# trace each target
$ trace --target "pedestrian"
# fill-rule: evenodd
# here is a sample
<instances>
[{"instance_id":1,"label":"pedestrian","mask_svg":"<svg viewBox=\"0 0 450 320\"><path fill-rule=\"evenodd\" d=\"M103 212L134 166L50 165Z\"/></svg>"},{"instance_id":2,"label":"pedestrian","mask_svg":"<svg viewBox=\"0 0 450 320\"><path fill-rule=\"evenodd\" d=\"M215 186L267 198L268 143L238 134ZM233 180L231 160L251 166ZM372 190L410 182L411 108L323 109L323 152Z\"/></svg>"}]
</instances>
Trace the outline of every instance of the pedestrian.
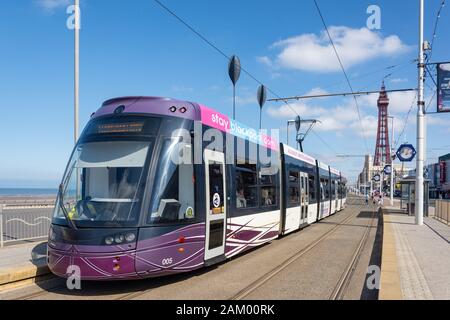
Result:
<instances>
[{"instance_id":1,"label":"pedestrian","mask_svg":"<svg viewBox=\"0 0 450 320\"><path fill-rule=\"evenodd\" d=\"M365 199L366 206L368 206L369 202L369 196L370 195L366 194Z\"/></svg>"},{"instance_id":2,"label":"pedestrian","mask_svg":"<svg viewBox=\"0 0 450 320\"><path fill-rule=\"evenodd\" d=\"M383 206L383 194L380 194L379 197L378 202L379 206Z\"/></svg>"}]
</instances>

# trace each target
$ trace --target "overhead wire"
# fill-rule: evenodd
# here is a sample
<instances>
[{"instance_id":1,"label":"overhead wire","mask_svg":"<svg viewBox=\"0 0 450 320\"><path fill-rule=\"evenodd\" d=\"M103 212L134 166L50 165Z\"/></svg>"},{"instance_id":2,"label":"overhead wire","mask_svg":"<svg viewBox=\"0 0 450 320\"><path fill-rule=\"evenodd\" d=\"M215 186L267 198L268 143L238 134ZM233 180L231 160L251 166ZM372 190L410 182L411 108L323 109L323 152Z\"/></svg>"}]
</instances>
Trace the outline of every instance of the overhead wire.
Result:
<instances>
[{"instance_id":1,"label":"overhead wire","mask_svg":"<svg viewBox=\"0 0 450 320\"><path fill-rule=\"evenodd\" d=\"M318 0L313 0L323 25L324 26L330 42L332 46L342 71L345 77L347 83L352 93L353 91L354 93L353 87L343 64L340 56L335 45L332 37L329 30L317 1ZM354 94L353 96L358 116L362 132L367 153L369 154L370 153L367 142L367 137L365 129L363 123L359 105L357 98Z\"/></svg>"},{"instance_id":2,"label":"overhead wire","mask_svg":"<svg viewBox=\"0 0 450 320\"><path fill-rule=\"evenodd\" d=\"M206 38L203 34L198 31L186 21L177 14L163 3L159 0L153 0L155 3L185 26L188 29L192 32L217 52L229 61L232 58L211 41ZM241 70L248 76L260 85L264 85L263 82L258 79L245 68L241 66ZM284 104L295 114L300 117L300 114L285 100L283 100ZM279 95L269 87L265 85L265 86L270 93L280 99L282 97ZM330 147L329 144L324 143L326 146ZM322 139L321 140L322 142L326 142Z\"/></svg>"}]
</instances>

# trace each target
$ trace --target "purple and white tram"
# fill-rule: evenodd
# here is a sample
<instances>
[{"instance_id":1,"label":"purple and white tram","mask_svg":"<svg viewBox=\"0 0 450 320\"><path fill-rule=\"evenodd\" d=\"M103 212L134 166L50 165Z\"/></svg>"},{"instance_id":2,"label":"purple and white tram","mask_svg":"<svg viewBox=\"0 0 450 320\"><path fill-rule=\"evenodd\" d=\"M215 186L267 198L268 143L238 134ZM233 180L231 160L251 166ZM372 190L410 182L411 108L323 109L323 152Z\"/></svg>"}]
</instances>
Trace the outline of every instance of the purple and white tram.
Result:
<instances>
[{"instance_id":1,"label":"purple and white tram","mask_svg":"<svg viewBox=\"0 0 450 320\"><path fill-rule=\"evenodd\" d=\"M154 277L190 271L220 262L284 235L300 229L345 208L346 180L339 172L311 157L241 124L213 110L195 103L155 97L126 97L106 101L92 117L83 132L72 154L61 184L48 241L48 265L54 274L65 278L77 267L83 280L110 280ZM273 159L269 165L262 161L261 153ZM255 158L250 150L257 150Z\"/></svg>"}]
</instances>

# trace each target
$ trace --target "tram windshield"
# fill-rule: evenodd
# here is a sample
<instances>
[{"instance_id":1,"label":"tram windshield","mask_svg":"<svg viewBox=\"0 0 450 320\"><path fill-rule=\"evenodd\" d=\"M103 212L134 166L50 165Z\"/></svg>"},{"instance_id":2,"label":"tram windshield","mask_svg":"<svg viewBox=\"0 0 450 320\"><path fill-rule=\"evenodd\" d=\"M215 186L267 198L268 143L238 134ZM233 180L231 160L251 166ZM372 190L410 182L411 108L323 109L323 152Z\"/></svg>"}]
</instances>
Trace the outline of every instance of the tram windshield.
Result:
<instances>
[{"instance_id":1,"label":"tram windshield","mask_svg":"<svg viewBox=\"0 0 450 320\"><path fill-rule=\"evenodd\" d=\"M55 211L54 222L58 223L67 224L67 217L72 225L79 227L115 227L132 226L137 224L141 205L143 192L140 187L146 162L150 157L152 141L126 141L114 140L112 141L99 141L82 143L77 146L69 163L63 182Z\"/></svg>"}]
</instances>

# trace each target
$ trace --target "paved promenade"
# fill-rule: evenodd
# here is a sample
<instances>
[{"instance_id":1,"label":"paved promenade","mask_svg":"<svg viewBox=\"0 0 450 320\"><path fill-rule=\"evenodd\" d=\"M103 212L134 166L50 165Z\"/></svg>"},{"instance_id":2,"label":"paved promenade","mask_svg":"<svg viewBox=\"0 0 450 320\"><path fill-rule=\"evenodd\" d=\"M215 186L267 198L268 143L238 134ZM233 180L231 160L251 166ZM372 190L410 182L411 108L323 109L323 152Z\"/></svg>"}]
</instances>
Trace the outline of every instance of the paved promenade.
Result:
<instances>
[{"instance_id":1,"label":"paved promenade","mask_svg":"<svg viewBox=\"0 0 450 320\"><path fill-rule=\"evenodd\" d=\"M384 220L385 232L393 234L395 250L390 254L387 249L382 255L392 255L392 257L385 257L386 261L395 262L396 266L390 270L391 281L390 285L395 284L395 278L399 279L401 297L395 296L392 291L387 293L382 287L381 294L381 298L390 299L401 298L407 300L415 300L450 299L450 279L449 275L450 265L450 227L432 218L425 218L425 222L424 226L415 226L415 217L399 213L392 208L388 208L385 212ZM397 275L392 276L391 270L397 270ZM387 288L390 284L384 284ZM385 236L389 239L389 234ZM389 290L395 287L394 285Z\"/></svg>"},{"instance_id":2,"label":"paved promenade","mask_svg":"<svg viewBox=\"0 0 450 320\"><path fill-rule=\"evenodd\" d=\"M345 299L349 300L370 299L377 299L378 291L374 288L369 289L366 285L368 266L379 265L378 224L378 208L374 206L365 207L362 199L351 198L346 209L311 226L282 238L224 263L189 273L140 281L98 282L82 281L81 290L68 290L65 279L53 278L8 290L0 291L0 299L55 300L88 300L103 299L126 300L203 300L218 299L249 300L292 299L298 300L321 299Z\"/></svg>"},{"instance_id":3,"label":"paved promenade","mask_svg":"<svg viewBox=\"0 0 450 320\"><path fill-rule=\"evenodd\" d=\"M48 270L46 262L46 242L35 242L31 243L11 246L0 249L0 291L11 286L13 283L30 279L30 282L33 282L36 276L48 273Z\"/></svg>"}]
</instances>

